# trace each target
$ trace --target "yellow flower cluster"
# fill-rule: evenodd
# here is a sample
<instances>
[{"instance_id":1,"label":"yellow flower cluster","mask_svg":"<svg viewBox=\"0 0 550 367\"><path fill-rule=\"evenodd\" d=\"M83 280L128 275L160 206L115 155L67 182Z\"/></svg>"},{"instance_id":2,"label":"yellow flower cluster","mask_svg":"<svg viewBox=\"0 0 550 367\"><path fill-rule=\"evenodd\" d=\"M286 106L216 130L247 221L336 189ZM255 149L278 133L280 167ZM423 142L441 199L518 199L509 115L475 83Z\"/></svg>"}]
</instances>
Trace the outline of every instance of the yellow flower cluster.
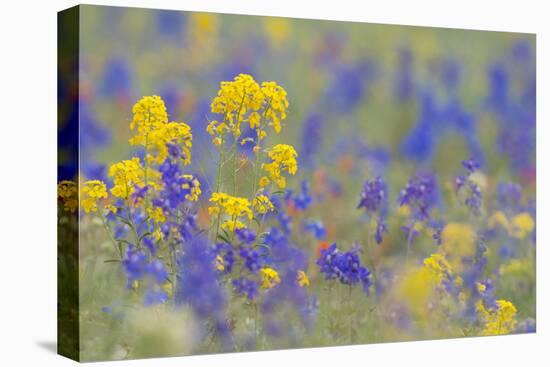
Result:
<instances>
[{"instance_id":1,"label":"yellow flower cluster","mask_svg":"<svg viewBox=\"0 0 550 367\"><path fill-rule=\"evenodd\" d=\"M481 333L483 335L498 335L507 334L513 331L516 327L517 322L515 318L517 311L515 306L511 302L504 300L496 300L496 307L486 309L481 300L477 302L476 307L478 312L484 320L484 328Z\"/></svg>"},{"instance_id":2,"label":"yellow flower cluster","mask_svg":"<svg viewBox=\"0 0 550 367\"><path fill-rule=\"evenodd\" d=\"M109 171L109 176L114 178L113 179L114 184L110 191L113 196L125 199L129 198L134 191L136 186L143 186L143 170L141 166L139 158L134 157L130 160L124 160L110 166Z\"/></svg>"},{"instance_id":3,"label":"yellow flower cluster","mask_svg":"<svg viewBox=\"0 0 550 367\"><path fill-rule=\"evenodd\" d=\"M310 285L310 283L309 279L306 274L303 270L299 270L297 276L297 281L299 286L302 287L306 287Z\"/></svg>"},{"instance_id":4,"label":"yellow flower cluster","mask_svg":"<svg viewBox=\"0 0 550 367\"><path fill-rule=\"evenodd\" d=\"M442 243L441 245L441 249L452 266L455 270L460 272L464 265L462 261L463 257L469 257L474 256L476 249L475 243L476 239L476 234L473 228L467 224L456 222L449 222L443 229L441 236Z\"/></svg>"},{"instance_id":5,"label":"yellow flower cluster","mask_svg":"<svg viewBox=\"0 0 550 367\"><path fill-rule=\"evenodd\" d=\"M231 218L222 224L222 228L232 233L235 229L242 228L245 226L239 219L245 218L252 219L253 215L250 202L247 198L235 197L222 192L214 192L209 200L210 202L216 204L209 207L208 210L209 214L218 216L224 214Z\"/></svg>"},{"instance_id":6,"label":"yellow flower cluster","mask_svg":"<svg viewBox=\"0 0 550 367\"><path fill-rule=\"evenodd\" d=\"M276 210L273 204L268 197L262 194L258 194L254 199L253 202L253 206L257 213L261 214L265 214L271 211L272 211Z\"/></svg>"},{"instance_id":7,"label":"yellow flower cluster","mask_svg":"<svg viewBox=\"0 0 550 367\"><path fill-rule=\"evenodd\" d=\"M148 208L148 214L150 218L154 221L158 223L162 223L165 222L166 218L162 209L163 208L158 207L154 207L152 208Z\"/></svg>"},{"instance_id":8,"label":"yellow flower cluster","mask_svg":"<svg viewBox=\"0 0 550 367\"><path fill-rule=\"evenodd\" d=\"M133 118L130 124L130 129L132 130L137 129L137 134L129 141L133 145L146 145L147 136L153 131L159 129L164 124L168 122L168 117L165 105L161 97L157 96L145 96L134 105L132 110L133 114Z\"/></svg>"},{"instance_id":9,"label":"yellow flower cluster","mask_svg":"<svg viewBox=\"0 0 550 367\"><path fill-rule=\"evenodd\" d=\"M190 187L190 194L187 194L185 198L186 199L190 201L198 201L198 199L202 192L201 189L200 185L200 181L197 179L192 175L183 175L184 178L191 180L191 184L186 183L182 185L184 189L189 189Z\"/></svg>"},{"instance_id":10,"label":"yellow flower cluster","mask_svg":"<svg viewBox=\"0 0 550 367\"><path fill-rule=\"evenodd\" d=\"M277 134L281 131L281 122L286 119L286 111L288 107L287 94L285 90L275 82L271 81L272 82L264 82L263 81L261 91L269 107L264 111L265 118L269 121L269 125L272 126Z\"/></svg>"},{"instance_id":11,"label":"yellow flower cluster","mask_svg":"<svg viewBox=\"0 0 550 367\"><path fill-rule=\"evenodd\" d=\"M274 269L269 267L265 267L260 270L261 279L262 283L262 288L267 289L273 288L281 282L278 272Z\"/></svg>"},{"instance_id":12,"label":"yellow flower cluster","mask_svg":"<svg viewBox=\"0 0 550 367\"><path fill-rule=\"evenodd\" d=\"M295 174L298 168L296 159L297 155L296 151L292 146L285 144L279 144L268 150L268 156L273 162L266 164L262 164L262 169L267 172L268 176L263 176L260 180L260 187L263 187L273 181L278 187L282 189L286 187L286 179L282 174L283 170L291 175Z\"/></svg>"},{"instance_id":13,"label":"yellow flower cluster","mask_svg":"<svg viewBox=\"0 0 550 367\"><path fill-rule=\"evenodd\" d=\"M451 266L450 265L443 255L439 254L431 254L430 257L426 258L423 262L425 268L431 272L439 284L450 277L452 274Z\"/></svg>"},{"instance_id":14,"label":"yellow flower cluster","mask_svg":"<svg viewBox=\"0 0 550 367\"><path fill-rule=\"evenodd\" d=\"M147 162L153 162L161 165L166 159L168 155L168 149L167 144L170 143L181 147L181 153L183 164L191 164L192 135L190 126L183 122L168 122L168 117L165 105L161 97L157 96L145 96L133 106L134 117L130 125L131 130L137 129L137 133L129 141L131 145L137 145L144 146L147 154L146 158Z\"/></svg>"},{"instance_id":15,"label":"yellow flower cluster","mask_svg":"<svg viewBox=\"0 0 550 367\"><path fill-rule=\"evenodd\" d=\"M428 305L431 304L437 295L442 295L437 291L442 289L442 282L446 280L454 280L455 284L460 286L463 280L459 277L453 278L452 267L442 254L432 254L423 261L423 266L409 271L396 288L399 298L406 300L412 312L417 316L424 317L429 313L429 309Z\"/></svg>"},{"instance_id":16,"label":"yellow flower cluster","mask_svg":"<svg viewBox=\"0 0 550 367\"><path fill-rule=\"evenodd\" d=\"M535 223L533 219L529 213L523 212L514 216L509 220L505 214L501 211L497 211L490 216L488 224L489 228L495 228L499 226L506 230L510 236L520 239L526 238L534 229Z\"/></svg>"},{"instance_id":17,"label":"yellow flower cluster","mask_svg":"<svg viewBox=\"0 0 550 367\"><path fill-rule=\"evenodd\" d=\"M92 180L84 183L81 189L81 203L82 207L86 213L93 212L97 212L98 208L97 204L99 200L104 199L108 197L107 189L105 183L101 181L97 180Z\"/></svg>"},{"instance_id":18,"label":"yellow flower cluster","mask_svg":"<svg viewBox=\"0 0 550 367\"><path fill-rule=\"evenodd\" d=\"M76 183L74 181L64 180L60 182L59 181L57 189L57 194L58 198L62 200L64 210L70 212L75 212L78 207L78 191Z\"/></svg>"},{"instance_id":19,"label":"yellow flower cluster","mask_svg":"<svg viewBox=\"0 0 550 367\"><path fill-rule=\"evenodd\" d=\"M221 145L225 134L231 132L237 139L241 134L241 124L247 120L252 129L256 130L258 141L262 140L266 135L262 121L263 119L267 125L272 126L277 134L281 131L282 122L286 117L286 111L288 107L287 94L285 90L275 82L264 82L260 85L249 74L240 74L231 81L220 82L220 88L217 95L213 100L211 106L212 113L223 115L223 121L211 121L207 127L207 132L214 137L213 141L215 145Z\"/></svg>"},{"instance_id":20,"label":"yellow flower cluster","mask_svg":"<svg viewBox=\"0 0 550 367\"><path fill-rule=\"evenodd\" d=\"M211 106L212 113L221 114L224 116L224 124L226 121L230 130L236 138L241 135L240 126L249 111L258 111L263 105L264 99L259 86L252 76L245 74L240 74L231 81L224 81L220 83L220 88L217 95L213 100Z\"/></svg>"},{"instance_id":21,"label":"yellow flower cluster","mask_svg":"<svg viewBox=\"0 0 550 367\"><path fill-rule=\"evenodd\" d=\"M156 153L156 155L148 156L147 158L149 162L153 162L158 164L162 164L168 156L168 144L174 144L181 148L180 153L183 165L187 165L191 163L192 134L190 126L183 122L168 122L170 123L163 124L161 128L152 132L150 136L151 151Z\"/></svg>"}]
</instances>

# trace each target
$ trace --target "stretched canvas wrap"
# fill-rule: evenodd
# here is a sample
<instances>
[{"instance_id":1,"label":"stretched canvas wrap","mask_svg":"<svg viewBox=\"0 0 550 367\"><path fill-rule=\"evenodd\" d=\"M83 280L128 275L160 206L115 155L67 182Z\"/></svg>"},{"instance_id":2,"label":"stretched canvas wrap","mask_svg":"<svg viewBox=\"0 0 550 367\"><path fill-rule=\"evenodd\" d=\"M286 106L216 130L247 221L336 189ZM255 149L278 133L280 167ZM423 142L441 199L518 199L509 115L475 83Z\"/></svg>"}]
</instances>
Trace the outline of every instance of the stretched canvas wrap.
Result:
<instances>
[{"instance_id":1,"label":"stretched canvas wrap","mask_svg":"<svg viewBox=\"0 0 550 367\"><path fill-rule=\"evenodd\" d=\"M511 33L100 6L75 6L59 13L58 298L58 353L82 361L90 361L375 343L535 332L536 178L535 144L536 122L535 35Z\"/></svg>"}]
</instances>

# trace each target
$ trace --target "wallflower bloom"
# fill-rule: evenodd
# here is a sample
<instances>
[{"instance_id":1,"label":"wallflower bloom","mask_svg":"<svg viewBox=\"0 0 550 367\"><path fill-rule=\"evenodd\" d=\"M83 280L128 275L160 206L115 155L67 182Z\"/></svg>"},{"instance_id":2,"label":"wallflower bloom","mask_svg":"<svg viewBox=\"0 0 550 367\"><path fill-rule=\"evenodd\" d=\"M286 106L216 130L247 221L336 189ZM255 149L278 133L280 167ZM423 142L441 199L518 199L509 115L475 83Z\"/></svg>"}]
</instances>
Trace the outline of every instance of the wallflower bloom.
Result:
<instances>
[{"instance_id":1,"label":"wallflower bloom","mask_svg":"<svg viewBox=\"0 0 550 367\"><path fill-rule=\"evenodd\" d=\"M481 300L477 303L476 307L479 314L482 318L484 322L484 327L480 334L485 335L498 335L507 334L515 330L517 322L515 318L517 311L516 307L511 302L504 300L497 300L495 307L486 308Z\"/></svg>"},{"instance_id":2,"label":"wallflower bloom","mask_svg":"<svg viewBox=\"0 0 550 367\"><path fill-rule=\"evenodd\" d=\"M64 211L75 212L78 207L78 189L76 184L74 181L64 180L58 183L58 199L60 199L63 204Z\"/></svg>"},{"instance_id":3,"label":"wallflower bloom","mask_svg":"<svg viewBox=\"0 0 550 367\"><path fill-rule=\"evenodd\" d=\"M145 145L148 134L155 130L159 129L161 125L168 122L168 116L164 102L161 97L153 95L154 96L146 96L139 100L132 108L133 118L130 124L130 129L133 130L137 129L137 134L129 141L133 145Z\"/></svg>"},{"instance_id":4,"label":"wallflower bloom","mask_svg":"<svg viewBox=\"0 0 550 367\"><path fill-rule=\"evenodd\" d=\"M245 218L252 219L253 215L250 202L246 198L234 197L222 192L214 192L209 200L210 202L216 204L208 208L210 215L218 215L225 214L229 216L232 222L237 222L237 218ZM237 228L241 228L245 225L237 226ZM230 227L230 224L226 225Z\"/></svg>"},{"instance_id":5,"label":"wallflower bloom","mask_svg":"<svg viewBox=\"0 0 550 367\"><path fill-rule=\"evenodd\" d=\"M274 81L263 82L261 88L261 93L263 94L263 98L267 101L269 107L265 110L264 114L269 123L274 129L277 134L281 131L281 123L286 117L286 111L288 107L287 94L285 90Z\"/></svg>"},{"instance_id":6,"label":"wallflower bloom","mask_svg":"<svg viewBox=\"0 0 550 367\"><path fill-rule=\"evenodd\" d=\"M260 87L253 77L247 74L240 74L231 81L225 81L220 83L220 88L217 95L213 100L211 106L212 113L220 114L224 116L223 124L227 123L227 127L235 137L241 136L241 124L244 120L247 113L251 111L257 111L261 108L264 101L264 97L260 90ZM211 135L214 130L217 135L223 135L221 131L215 131L217 123L211 124L207 130Z\"/></svg>"},{"instance_id":7,"label":"wallflower bloom","mask_svg":"<svg viewBox=\"0 0 550 367\"><path fill-rule=\"evenodd\" d=\"M297 281L299 286L302 287L306 287L310 286L310 281L306 274L303 270L299 270L297 274Z\"/></svg>"},{"instance_id":8,"label":"wallflower bloom","mask_svg":"<svg viewBox=\"0 0 550 367\"><path fill-rule=\"evenodd\" d=\"M149 217L154 221L158 223L162 223L165 222L166 218L162 209L163 208L157 207L153 207L155 208L149 208L148 211Z\"/></svg>"},{"instance_id":9,"label":"wallflower bloom","mask_svg":"<svg viewBox=\"0 0 550 367\"><path fill-rule=\"evenodd\" d=\"M298 166L296 160L297 154L295 150L292 146L284 144L279 144L268 150L268 156L273 162L266 164L262 164L262 169L268 173L269 177L264 176L260 180L260 186L264 186L271 181L275 183L278 187L282 189L286 187L286 179L281 173L285 171L291 175L294 175L297 171Z\"/></svg>"},{"instance_id":10,"label":"wallflower bloom","mask_svg":"<svg viewBox=\"0 0 550 367\"><path fill-rule=\"evenodd\" d=\"M137 186L143 186L143 170L139 158L135 157L130 160L124 160L118 163L113 164L109 169L109 176L113 178L114 185L110 190L113 196L125 199L129 198Z\"/></svg>"},{"instance_id":11,"label":"wallflower bloom","mask_svg":"<svg viewBox=\"0 0 550 367\"><path fill-rule=\"evenodd\" d=\"M178 156L183 164L188 166L191 162L192 135L190 126L183 122L170 122L162 125L148 136L148 143L147 148L149 153L146 159L150 162L161 164L166 160L168 156ZM169 152L169 149L176 149L175 151Z\"/></svg>"},{"instance_id":12,"label":"wallflower bloom","mask_svg":"<svg viewBox=\"0 0 550 367\"><path fill-rule=\"evenodd\" d=\"M246 228L245 224L238 220L226 220L221 224L221 228L231 233L236 231L237 230Z\"/></svg>"},{"instance_id":13,"label":"wallflower bloom","mask_svg":"<svg viewBox=\"0 0 550 367\"><path fill-rule=\"evenodd\" d=\"M260 270L260 273L262 281L262 288L266 289L270 289L274 287L280 283L281 281L279 275L275 269L269 267L265 267Z\"/></svg>"},{"instance_id":14,"label":"wallflower bloom","mask_svg":"<svg viewBox=\"0 0 550 367\"><path fill-rule=\"evenodd\" d=\"M449 278L452 274L451 267L450 265L443 255L439 254L433 254L426 258L423 262L425 268L432 272L436 279L440 285L444 280Z\"/></svg>"},{"instance_id":15,"label":"wallflower bloom","mask_svg":"<svg viewBox=\"0 0 550 367\"><path fill-rule=\"evenodd\" d=\"M267 213L275 210L275 208L273 204L268 197L262 194L259 194L254 198L253 203L254 208L258 214L265 214Z\"/></svg>"},{"instance_id":16,"label":"wallflower bloom","mask_svg":"<svg viewBox=\"0 0 550 367\"><path fill-rule=\"evenodd\" d=\"M81 204L83 208L86 213L92 212L96 212L98 208L97 204L99 200L104 199L108 197L106 186L104 182L97 180L92 180L84 183L81 192Z\"/></svg>"}]
</instances>

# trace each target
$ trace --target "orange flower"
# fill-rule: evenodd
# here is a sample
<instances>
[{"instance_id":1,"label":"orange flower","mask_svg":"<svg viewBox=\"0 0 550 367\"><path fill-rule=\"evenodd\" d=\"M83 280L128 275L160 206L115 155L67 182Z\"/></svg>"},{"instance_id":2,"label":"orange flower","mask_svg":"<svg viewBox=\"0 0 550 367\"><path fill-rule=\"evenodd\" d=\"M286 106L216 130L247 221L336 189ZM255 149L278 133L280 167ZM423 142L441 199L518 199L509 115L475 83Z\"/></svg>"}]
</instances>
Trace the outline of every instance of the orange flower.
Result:
<instances>
[{"instance_id":1,"label":"orange flower","mask_svg":"<svg viewBox=\"0 0 550 367\"><path fill-rule=\"evenodd\" d=\"M328 249L330 246L330 244L328 242L322 241L317 245L316 252L317 258L320 258L321 256L321 251L324 250Z\"/></svg>"}]
</instances>

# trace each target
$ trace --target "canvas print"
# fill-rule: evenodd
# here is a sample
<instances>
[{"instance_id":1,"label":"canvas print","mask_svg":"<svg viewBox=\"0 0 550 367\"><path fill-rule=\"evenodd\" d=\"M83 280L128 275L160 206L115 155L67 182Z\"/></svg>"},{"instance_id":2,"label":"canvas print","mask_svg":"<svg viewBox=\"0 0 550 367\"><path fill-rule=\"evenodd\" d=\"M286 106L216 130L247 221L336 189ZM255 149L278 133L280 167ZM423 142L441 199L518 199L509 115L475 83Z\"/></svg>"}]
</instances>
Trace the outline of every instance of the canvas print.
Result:
<instances>
[{"instance_id":1,"label":"canvas print","mask_svg":"<svg viewBox=\"0 0 550 367\"><path fill-rule=\"evenodd\" d=\"M536 256L536 35L529 34L115 7L79 6L59 13L59 143L58 190L59 352L71 358L88 361L317 347L536 332L535 260Z\"/></svg>"}]
</instances>

